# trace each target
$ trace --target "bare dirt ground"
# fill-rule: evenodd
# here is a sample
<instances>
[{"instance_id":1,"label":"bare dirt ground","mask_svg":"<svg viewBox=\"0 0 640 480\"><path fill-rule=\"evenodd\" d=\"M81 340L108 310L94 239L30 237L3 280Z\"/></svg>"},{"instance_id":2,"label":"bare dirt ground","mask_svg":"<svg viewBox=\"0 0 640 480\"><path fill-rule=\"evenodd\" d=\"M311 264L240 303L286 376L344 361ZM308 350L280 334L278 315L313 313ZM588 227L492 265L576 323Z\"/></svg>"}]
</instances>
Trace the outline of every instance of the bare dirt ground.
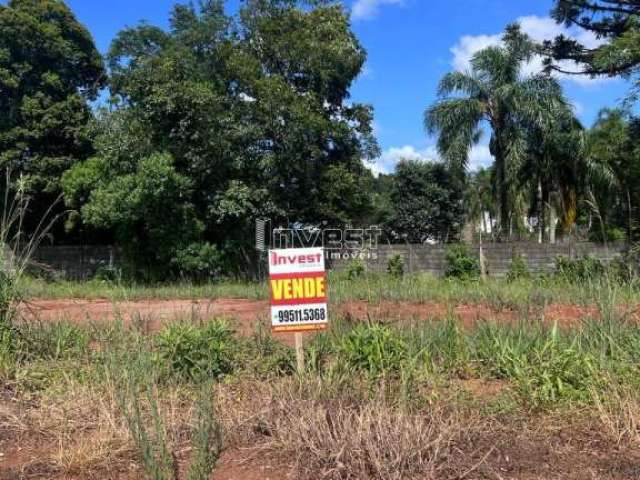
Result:
<instances>
[{"instance_id":1,"label":"bare dirt ground","mask_svg":"<svg viewBox=\"0 0 640 480\"><path fill-rule=\"evenodd\" d=\"M239 299L193 300L156 300L112 302L108 300L59 299L57 300L32 300L22 307L24 318L28 320L53 321L65 320L80 323L112 321L121 318L126 325L135 322L146 322L152 331L162 327L166 323L177 319L223 317L251 324L258 320L268 318L268 301ZM443 303L400 303L385 301L374 303L363 301L350 301L337 306L337 313L357 319L384 319L391 322L410 319L421 320L444 318L451 314L469 325L484 320L515 321L520 313L507 309L496 310L485 304L462 304L451 307ZM542 318L550 322L557 321L568 325L575 324L598 315L597 308L577 305L552 304L544 309L529 313L534 318ZM636 311L633 316L639 316Z\"/></svg>"},{"instance_id":2,"label":"bare dirt ground","mask_svg":"<svg viewBox=\"0 0 640 480\"><path fill-rule=\"evenodd\" d=\"M158 330L171 321L220 317L229 318L240 335L251 335L257 322L268 320L269 305L267 301L242 299L190 300L156 300L112 302L108 300L59 299L55 300L33 300L22 307L24 320L29 321L69 321L77 323L93 323L110 322L120 319L126 325L137 324L150 332ZM481 321L516 322L522 313L507 309L497 310L486 304L465 304L450 306L443 303L400 303L385 301L370 303L363 301L351 301L332 307L338 315L360 320L379 319L390 322L422 321L432 319L442 319L452 315L460 320L465 326L470 327ZM577 305L552 304L544 308L529 312L531 319L542 319L547 323L557 322L562 326L570 326L598 316L597 308ZM278 335L285 343L289 343L291 334ZM640 320L640 314L635 309L630 317Z\"/></svg>"}]
</instances>

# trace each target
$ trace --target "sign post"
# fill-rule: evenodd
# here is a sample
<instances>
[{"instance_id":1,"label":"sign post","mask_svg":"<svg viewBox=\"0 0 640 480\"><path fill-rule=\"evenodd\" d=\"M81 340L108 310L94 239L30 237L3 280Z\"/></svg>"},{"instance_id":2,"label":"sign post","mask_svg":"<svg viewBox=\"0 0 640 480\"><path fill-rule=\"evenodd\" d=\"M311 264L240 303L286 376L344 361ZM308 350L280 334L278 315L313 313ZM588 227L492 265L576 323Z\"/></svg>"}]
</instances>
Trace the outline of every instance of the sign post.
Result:
<instances>
[{"instance_id":1,"label":"sign post","mask_svg":"<svg viewBox=\"0 0 640 480\"><path fill-rule=\"evenodd\" d=\"M304 354L302 340L302 332L326 329L328 322L326 280L324 253L323 248L302 248L296 249L269 250L269 274L272 328L274 332L290 332L295 333L295 340L297 367L301 373L304 369Z\"/></svg>"}]
</instances>

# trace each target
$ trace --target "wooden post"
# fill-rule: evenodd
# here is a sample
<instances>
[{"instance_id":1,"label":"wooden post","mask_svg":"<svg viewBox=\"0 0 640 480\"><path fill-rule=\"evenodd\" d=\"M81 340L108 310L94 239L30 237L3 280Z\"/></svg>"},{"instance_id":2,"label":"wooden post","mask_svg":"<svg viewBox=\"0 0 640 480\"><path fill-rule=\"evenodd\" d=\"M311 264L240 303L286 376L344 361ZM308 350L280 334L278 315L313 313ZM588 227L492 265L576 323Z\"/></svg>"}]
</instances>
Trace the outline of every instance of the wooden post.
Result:
<instances>
[{"instance_id":1,"label":"wooden post","mask_svg":"<svg viewBox=\"0 0 640 480\"><path fill-rule=\"evenodd\" d=\"M297 370L299 374L303 374L305 367L304 355L303 342L303 336L301 332L295 332L295 347L297 366Z\"/></svg>"}]
</instances>

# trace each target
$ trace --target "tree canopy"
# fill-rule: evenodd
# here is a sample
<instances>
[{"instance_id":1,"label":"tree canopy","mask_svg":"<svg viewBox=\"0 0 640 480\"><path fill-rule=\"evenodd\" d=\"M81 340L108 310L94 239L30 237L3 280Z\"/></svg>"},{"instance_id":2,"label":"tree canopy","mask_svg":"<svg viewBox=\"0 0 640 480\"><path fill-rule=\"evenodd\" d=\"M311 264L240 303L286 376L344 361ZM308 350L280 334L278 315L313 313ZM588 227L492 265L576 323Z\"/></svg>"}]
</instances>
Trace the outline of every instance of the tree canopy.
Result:
<instances>
[{"instance_id":1,"label":"tree canopy","mask_svg":"<svg viewBox=\"0 0 640 480\"><path fill-rule=\"evenodd\" d=\"M67 203L82 210L81 220L94 227L114 228L121 223L122 208L104 198L117 198L126 203L131 199L133 213L137 197L118 195L112 192L138 189L139 182L146 182L143 168L160 167L165 173L163 180L170 181L176 208L192 225L183 234L166 237L167 249L153 250L163 264L192 241L211 242L237 258L235 264L248 263L255 219L270 218L276 223L300 222L319 225L324 222L336 226L355 223L371 209L371 200L361 187L372 179L363 162L379 153L371 128L372 108L349 101L349 87L361 70L367 55L350 28L347 15L340 5L324 4L303 8L300 1L247 1L236 19L224 15L223 2L210 0L199 6L177 5L172 12L169 31L145 24L119 32L108 53L114 109L99 119L97 154L84 164L76 166L64 177ZM128 218L130 226L120 240L138 243L153 230L150 217L140 214ZM121 139L127 139L127 149L119 146ZM131 229L140 233L132 238Z\"/></svg>"},{"instance_id":2,"label":"tree canopy","mask_svg":"<svg viewBox=\"0 0 640 480\"><path fill-rule=\"evenodd\" d=\"M436 163L404 160L399 163L392 178L390 189L390 213L384 227L390 238L411 243L438 242L446 242L459 240L464 221L465 210L463 205L464 181L443 163Z\"/></svg>"},{"instance_id":3,"label":"tree canopy","mask_svg":"<svg viewBox=\"0 0 640 480\"><path fill-rule=\"evenodd\" d=\"M92 153L92 140L88 127L91 117L88 101L95 99L101 87L105 86L106 78L101 57L88 30L80 24L64 2L56 0L11 0L5 5L0 5L0 169L22 176L23 183L34 198L32 204L36 217L48 208L60 191L60 180L62 173Z\"/></svg>"},{"instance_id":4,"label":"tree canopy","mask_svg":"<svg viewBox=\"0 0 640 480\"><path fill-rule=\"evenodd\" d=\"M568 72L557 62L563 60L572 60L578 63L581 69L575 71L569 69L568 73L576 74L636 77L640 66L640 2L632 0L556 0L551 14L555 20L567 26L575 26L593 33L600 41L598 46L585 45L572 38L562 35L545 43L545 49L549 56L548 64L551 69ZM630 99L634 101L639 89L637 78Z\"/></svg>"},{"instance_id":5,"label":"tree canopy","mask_svg":"<svg viewBox=\"0 0 640 480\"><path fill-rule=\"evenodd\" d=\"M440 82L437 101L425 109L424 123L427 133L436 135L439 159L432 162L402 159L392 173L374 175L366 164L380 155L373 129L373 107L352 101L349 93L367 58L343 4L327 0L243 0L232 16L225 11L224 0L205 0L173 7L167 29L145 23L123 29L115 36L103 60L90 34L61 0L11 0L0 8L0 166L17 176L32 197L30 217L37 219L62 192L69 215L53 236L55 242L116 242L130 261L133 275L154 279L219 275L252 275L259 260L253 244L256 220L269 219L274 227L336 228L382 226L389 242L457 241L468 227L489 233L496 239L511 239L518 235L554 242L556 233L606 241L616 239L637 240L640 222L640 198L634 190L640 176L638 149L640 122L626 109L604 109L591 129L579 123L552 70L562 70L568 59L582 66L581 74L636 76L640 57L638 35L639 2L616 0L555 0L553 14L556 21L592 32L599 41L594 49L562 36L537 45L514 24L507 27L500 43L475 53L468 71L447 73ZM470 152L487 132L494 163L488 168L470 172ZM547 70L529 75L524 67L542 53L547 55Z\"/></svg>"},{"instance_id":6,"label":"tree canopy","mask_svg":"<svg viewBox=\"0 0 640 480\"><path fill-rule=\"evenodd\" d=\"M534 54L536 45L513 24L507 30L503 38L504 45L483 49L472 57L470 72L453 72L444 76L440 83L439 90L440 99L425 111L425 126L428 132L437 134L437 144L440 154L451 165L459 169L467 168L470 148L479 142L485 125L491 130L490 150L495 160L493 187L498 210L497 227L504 233L513 220L514 187L517 175L531 152L531 134L536 131L545 134L554 130L558 119L572 117L559 85L553 78L544 74L525 76L521 75L521 68Z\"/></svg>"}]
</instances>

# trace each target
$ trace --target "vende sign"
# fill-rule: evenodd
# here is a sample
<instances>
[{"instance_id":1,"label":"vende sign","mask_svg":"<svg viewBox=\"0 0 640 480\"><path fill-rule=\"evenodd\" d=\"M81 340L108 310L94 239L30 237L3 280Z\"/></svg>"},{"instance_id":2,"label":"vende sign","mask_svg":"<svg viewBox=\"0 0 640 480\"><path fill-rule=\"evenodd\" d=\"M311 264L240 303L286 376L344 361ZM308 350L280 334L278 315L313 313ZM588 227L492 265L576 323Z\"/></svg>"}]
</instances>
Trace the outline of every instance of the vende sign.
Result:
<instances>
[{"instance_id":1,"label":"vende sign","mask_svg":"<svg viewBox=\"0 0 640 480\"><path fill-rule=\"evenodd\" d=\"M326 277L323 248L303 248L299 249L269 250L269 259L270 289L272 326L274 331L281 331L293 332L325 329L328 321L327 306Z\"/></svg>"}]
</instances>

